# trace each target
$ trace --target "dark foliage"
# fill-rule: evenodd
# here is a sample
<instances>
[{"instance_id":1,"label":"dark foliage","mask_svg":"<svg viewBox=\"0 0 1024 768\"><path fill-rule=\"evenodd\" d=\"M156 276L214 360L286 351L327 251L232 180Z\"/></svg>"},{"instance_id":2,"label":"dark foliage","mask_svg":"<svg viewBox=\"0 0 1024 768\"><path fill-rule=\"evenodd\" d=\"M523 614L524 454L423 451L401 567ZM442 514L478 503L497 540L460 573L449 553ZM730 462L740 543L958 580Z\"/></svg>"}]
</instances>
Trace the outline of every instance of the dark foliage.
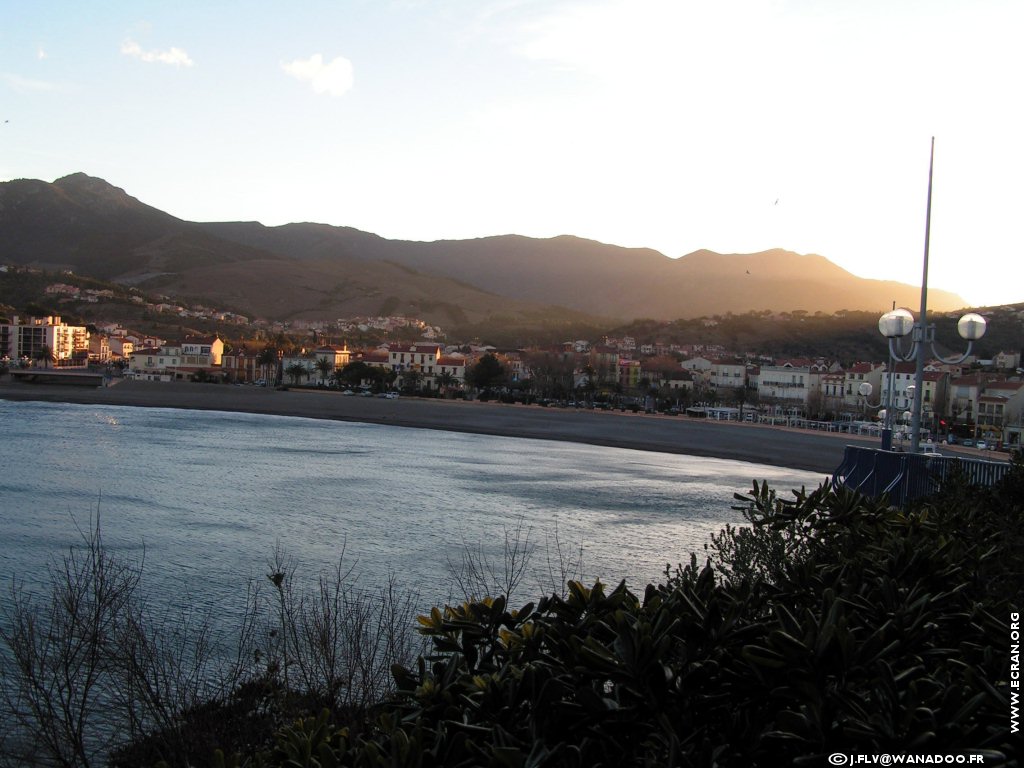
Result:
<instances>
[{"instance_id":1,"label":"dark foliage","mask_svg":"<svg viewBox=\"0 0 1024 768\"><path fill-rule=\"evenodd\" d=\"M435 651L413 669L395 668L399 696L376 710L360 734L333 726L327 712L278 732L276 746L258 761L264 765L439 766L728 766L823 765L829 753L985 753L985 764L1016 764L1008 726L1007 617L1021 605L1021 534L1024 470L1019 462L999 486L986 490L955 484L906 511L825 487L784 501L762 484L740 498L752 528L728 529L712 539L707 560L668 570L666 584L648 586L641 598L621 584L613 589L571 582L566 597L552 596L512 611L502 597L435 609L419 620Z\"/></svg>"}]
</instances>

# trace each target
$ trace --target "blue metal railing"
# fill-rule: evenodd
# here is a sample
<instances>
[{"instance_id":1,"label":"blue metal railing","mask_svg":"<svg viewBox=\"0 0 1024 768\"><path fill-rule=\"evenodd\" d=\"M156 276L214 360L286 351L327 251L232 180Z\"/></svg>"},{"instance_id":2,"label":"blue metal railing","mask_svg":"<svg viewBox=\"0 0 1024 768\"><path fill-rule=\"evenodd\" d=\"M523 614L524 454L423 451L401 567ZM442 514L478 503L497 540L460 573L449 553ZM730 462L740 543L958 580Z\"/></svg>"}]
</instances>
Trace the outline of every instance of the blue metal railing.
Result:
<instances>
[{"instance_id":1,"label":"blue metal railing","mask_svg":"<svg viewBox=\"0 0 1024 768\"><path fill-rule=\"evenodd\" d=\"M841 464L832 476L833 487L844 487L874 498L887 495L891 504L902 507L909 502L935 492L958 468L969 484L988 486L996 484L1010 469L1010 463L926 454L913 454L847 445Z\"/></svg>"}]
</instances>

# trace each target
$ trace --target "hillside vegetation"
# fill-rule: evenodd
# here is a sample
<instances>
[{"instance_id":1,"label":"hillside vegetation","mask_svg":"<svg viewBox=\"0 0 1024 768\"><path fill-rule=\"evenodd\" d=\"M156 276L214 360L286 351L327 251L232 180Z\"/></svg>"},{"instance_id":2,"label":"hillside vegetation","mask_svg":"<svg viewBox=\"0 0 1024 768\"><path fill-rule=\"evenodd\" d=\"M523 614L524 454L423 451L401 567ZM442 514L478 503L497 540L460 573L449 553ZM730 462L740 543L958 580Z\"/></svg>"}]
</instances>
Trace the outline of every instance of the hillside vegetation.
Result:
<instances>
[{"instance_id":1,"label":"hillside vegetation","mask_svg":"<svg viewBox=\"0 0 1024 768\"><path fill-rule=\"evenodd\" d=\"M570 236L541 239L510 235L459 241L415 242L390 240L351 228L308 223L266 227L256 222L198 223L184 221L141 202L102 180L78 173L54 181L20 180L0 184L0 230L4 245L3 262L58 271L68 269L82 275L138 286L142 290L237 306L243 314L274 320L329 320L356 315L411 313L432 324L486 323L510 317L517 325L534 325L538 316L558 322L627 322L640 316L664 320L756 311L836 312L843 309L882 312L893 304L912 305L917 299L913 286L856 277L820 256L774 249L752 254L720 254L704 249L675 260L651 249L621 247ZM932 308L952 310L965 306L961 298L936 288L930 298Z\"/></svg>"}]
</instances>

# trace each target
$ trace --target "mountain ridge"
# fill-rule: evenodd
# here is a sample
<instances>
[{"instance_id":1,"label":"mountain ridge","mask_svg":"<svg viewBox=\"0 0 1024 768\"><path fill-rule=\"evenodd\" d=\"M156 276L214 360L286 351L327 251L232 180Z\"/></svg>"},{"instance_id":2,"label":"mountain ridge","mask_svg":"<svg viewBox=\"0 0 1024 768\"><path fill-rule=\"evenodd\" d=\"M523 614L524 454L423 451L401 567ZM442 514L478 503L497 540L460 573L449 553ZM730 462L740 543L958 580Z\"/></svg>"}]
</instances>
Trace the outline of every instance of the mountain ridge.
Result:
<instances>
[{"instance_id":1,"label":"mountain ridge","mask_svg":"<svg viewBox=\"0 0 1024 768\"><path fill-rule=\"evenodd\" d=\"M651 248L625 248L567 234L544 239L515 235L496 235L468 240L400 241L348 227L303 221L270 227L256 221L191 223L152 207L103 180L78 172L52 182L18 180L0 184L0 261L74 271L151 290L215 301L221 297L253 314L270 319L328 319L359 314L411 313L433 322L476 321L496 317L589 317L621 320L646 317L665 320L761 310L788 311L888 310L893 303L915 306L920 292L915 286L856 277L819 254L799 254L779 248L748 254L721 254L705 248L674 260ZM929 290L929 304L938 311L962 308L964 301L948 291Z\"/></svg>"}]
</instances>

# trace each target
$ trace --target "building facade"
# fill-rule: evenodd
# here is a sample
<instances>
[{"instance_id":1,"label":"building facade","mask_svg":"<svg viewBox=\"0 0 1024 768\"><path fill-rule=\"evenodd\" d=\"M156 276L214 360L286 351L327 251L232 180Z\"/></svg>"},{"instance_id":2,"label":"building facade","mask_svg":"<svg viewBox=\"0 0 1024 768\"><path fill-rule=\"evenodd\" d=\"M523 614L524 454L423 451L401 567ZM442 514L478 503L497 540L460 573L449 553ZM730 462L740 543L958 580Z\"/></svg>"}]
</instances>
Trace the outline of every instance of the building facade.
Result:
<instances>
[{"instance_id":1,"label":"building facade","mask_svg":"<svg viewBox=\"0 0 1024 768\"><path fill-rule=\"evenodd\" d=\"M10 323L0 325L0 358L8 358L13 364L56 366L61 367L87 364L89 352L89 332L84 326L70 326L62 322L61 316L31 317L20 317L15 315Z\"/></svg>"}]
</instances>

